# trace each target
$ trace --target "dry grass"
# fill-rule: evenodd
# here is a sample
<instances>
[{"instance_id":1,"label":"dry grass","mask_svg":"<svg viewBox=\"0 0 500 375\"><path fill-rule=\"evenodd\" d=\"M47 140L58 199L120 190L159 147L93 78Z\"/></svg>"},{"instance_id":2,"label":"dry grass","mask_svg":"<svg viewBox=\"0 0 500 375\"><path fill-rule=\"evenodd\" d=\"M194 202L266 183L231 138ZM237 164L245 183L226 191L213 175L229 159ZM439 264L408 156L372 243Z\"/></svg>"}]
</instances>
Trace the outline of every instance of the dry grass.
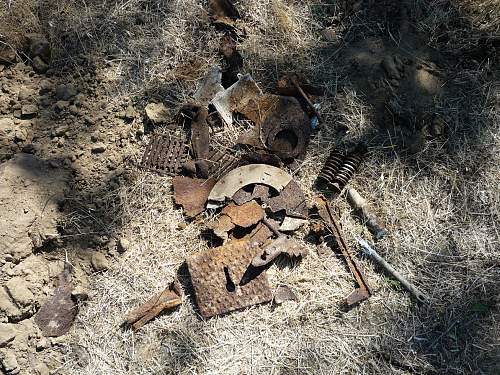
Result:
<instances>
[{"instance_id":1,"label":"dry grass","mask_svg":"<svg viewBox=\"0 0 500 375\"><path fill-rule=\"evenodd\" d=\"M248 36L239 46L245 58L245 72L250 72L265 90L272 87L277 77L287 71L299 70L326 87L328 95L320 99L327 126L311 141L307 157L295 175L310 200L315 193L310 189L331 147L364 139L370 143L370 156L352 183L386 222L391 234L376 246L386 259L431 297L430 306L417 306L395 281L389 279L367 260L361 260L376 294L360 306L345 312L341 300L355 287L352 278L339 255L319 256L314 245L304 242L311 254L296 266L279 264L268 271L271 285L287 284L298 294L300 300L275 307L268 304L205 321L198 318L188 298L180 309L153 321L136 334L120 327L124 314L170 283L187 255L208 247L200 238L201 224L189 222L183 231L176 226L184 220L181 211L173 206L170 179L140 172L135 181L113 193L119 196L120 207L111 207L122 215L111 230L131 240L132 249L118 258L109 271L93 278L90 300L83 306L71 334L65 342L66 362L61 365L60 374L352 374L471 373L475 372L496 373L500 354L500 296L499 175L500 155L500 84L490 65L448 66L449 82L456 87L452 95L436 99L436 107L446 120L449 128L448 138L430 140L420 152L410 155L400 148L392 135L376 128L373 107L363 93L351 86L345 62L338 58L338 48L322 41L319 35L324 19L314 11L321 1L252 0L238 3L248 25ZM51 2L41 8L44 21L54 23L49 33L57 48L56 60L61 64L72 63L79 69L75 48L95 64L98 75L113 72L109 85L110 95L158 97L175 108L190 98L198 78L220 59L217 54L219 36L210 26L202 0L152 1L133 0L125 2ZM428 35L429 45L467 49L475 35L469 30L470 40L456 39L468 33L461 22L447 45L441 44L439 24L456 17L461 7L451 11L444 1L420 1L428 11L418 27ZM500 14L494 1L461 1L460 5L475 7L471 20L482 32L497 33ZM340 2L330 2L342 21L340 28L374 34L377 20L368 20L356 12L345 17ZM352 216L342 196L336 201L347 237L370 235ZM76 46L60 37L68 32ZM81 347L89 355L84 362ZM135 24L139 14L144 24Z\"/></svg>"}]
</instances>

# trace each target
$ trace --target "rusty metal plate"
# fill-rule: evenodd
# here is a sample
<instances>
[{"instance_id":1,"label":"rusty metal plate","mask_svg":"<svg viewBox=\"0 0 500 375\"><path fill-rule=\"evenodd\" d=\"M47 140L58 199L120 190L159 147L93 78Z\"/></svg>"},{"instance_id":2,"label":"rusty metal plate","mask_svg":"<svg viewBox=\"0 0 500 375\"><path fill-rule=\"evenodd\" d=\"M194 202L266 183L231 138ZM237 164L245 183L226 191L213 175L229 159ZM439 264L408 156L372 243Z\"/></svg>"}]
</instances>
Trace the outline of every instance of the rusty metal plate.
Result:
<instances>
[{"instance_id":1,"label":"rusty metal plate","mask_svg":"<svg viewBox=\"0 0 500 375\"><path fill-rule=\"evenodd\" d=\"M155 171L161 174L168 175L177 175L181 170L182 164L189 160L188 150L188 146L180 139L167 135L155 135L147 146L143 155L141 165L143 169Z\"/></svg>"},{"instance_id":2,"label":"rusty metal plate","mask_svg":"<svg viewBox=\"0 0 500 375\"><path fill-rule=\"evenodd\" d=\"M189 217L193 217L204 211L208 196L216 182L216 180L212 178L206 180L181 176L176 176L173 180L174 198L176 204L183 206L185 215Z\"/></svg>"},{"instance_id":3,"label":"rusty metal plate","mask_svg":"<svg viewBox=\"0 0 500 375\"><path fill-rule=\"evenodd\" d=\"M264 215L264 211L260 205L256 202L252 200L240 206L231 203L222 210L222 214L227 215L235 225L246 228L256 224L263 219Z\"/></svg>"},{"instance_id":4,"label":"rusty metal plate","mask_svg":"<svg viewBox=\"0 0 500 375\"><path fill-rule=\"evenodd\" d=\"M55 289L54 295L47 300L42 306L35 317L35 321L45 337L57 337L66 334L70 329L78 311L78 307L71 297L71 291L74 289L70 283L64 283Z\"/></svg>"},{"instance_id":5,"label":"rusty metal plate","mask_svg":"<svg viewBox=\"0 0 500 375\"><path fill-rule=\"evenodd\" d=\"M226 313L249 306L270 301L272 295L265 272L261 273L256 277L244 285L239 285L241 279L252 260L259 252L261 248L246 241L233 240L224 246L210 249L192 255L187 258L187 263L195 293L197 304L201 315L205 318Z\"/></svg>"},{"instance_id":6,"label":"rusty metal plate","mask_svg":"<svg viewBox=\"0 0 500 375\"><path fill-rule=\"evenodd\" d=\"M308 209L305 197L299 185L292 179L285 188L281 191L279 195L263 200L268 205L272 212L277 212L285 209L287 215L296 217L305 218L308 216Z\"/></svg>"}]
</instances>

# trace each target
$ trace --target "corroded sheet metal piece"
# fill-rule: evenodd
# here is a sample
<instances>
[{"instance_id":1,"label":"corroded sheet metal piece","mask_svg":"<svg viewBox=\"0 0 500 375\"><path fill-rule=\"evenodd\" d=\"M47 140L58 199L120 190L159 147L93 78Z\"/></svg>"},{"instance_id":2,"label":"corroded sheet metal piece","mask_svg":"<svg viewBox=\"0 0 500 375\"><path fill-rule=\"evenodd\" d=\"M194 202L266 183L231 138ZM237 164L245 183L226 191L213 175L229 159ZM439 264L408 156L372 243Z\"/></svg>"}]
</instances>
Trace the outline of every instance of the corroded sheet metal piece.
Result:
<instances>
[{"instance_id":1,"label":"corroded sheet metal piece","mask_svg":"<svg viewBox=\"0 0 500 375\"><path fill-rule=\"evenodd\" d=\"M303 193L299 185L292 179L289 184L282 190L278 196L272 197L264 200L265 203L267 203L272 212L277 212L285 209L287 215L302 218L306 218L308 214L307 204Z\"/></svg>"},{"instance_id":2,"label":"corroded sheet metal piece","mask_svg":"<svg viewBox=\"0 0 500 375\"><path fill-rule=\"evenodd\" d=\"M224 176L216 183L209 196L209 208L215 208L221 206L227 198L231 198L237 191L245 186L252 184L263 184L273 187L276 191L281 192L292 180L292 176L279 168L263 164L251 164L234 169Z\"/></svg>"},{"instance_id":3,"label":"corroded sheet metal piece","mask_svg":"<svg viewBox=\"0 0 500 375\"><path fill-rule=\"evenodd\" d=\"M133 328L133 330L138 330L145 324L166 310L175 308L182 303L182 292L178 282L173 282L161 292L157 293L142 305L129 312L125 318L125 322Z\"/></svg>"},{"instance_id":4,"label":"corroded sheet metal piece","mask_svg":"<svg viewBox=\"0 0 500 375\"><path fill-rule=\"evenodd\" d=\"M293 239L288 238L288 236L280 236L272 242L263 248L261 252L252 260L251 264L255 267L260 267L264 266L268 264L282 253L287 253L291 257L304 257L308 254L308 250Z\"/></svg>"},{"instance_id":5,"label":"corroded sheet metal piece","mask_svg":"<svg viewBox=\"0 0 500 375\"><path fill-rule=\"evenodd\" d=\"M44 336L49 337L57 337L66 334L70 329L78 311L78 307L71 297L71 294L73 287L69 280L69 274L66 269L59 277L59 281L60 285L54 290L53 296L47 299L35 316L35 322L41 330Z\"/></svg>"},{"instance_id":6,"label":"corroded sheet metal piece","mask_svg":"<svg viewBox=\"0 0 500 375\"><path fill-rule=\"evenodd\" d=\"M212 101L212 103L215 107L226 124L232 125L233 121L233 112L241 112L251 100L256 98L262 94L262 92L250 75L248 74L241 77L239 80L224 91L218 92Z\"/></svg>"},{"instance_id":7,"label":"corroded sheet metal piece","mask_svg":"<svg viewBox=\"0 0 500 375\"><path fill-rule=\"evenodd\" d=\"M182 170L182 164L188 160L188 146L180 139L167 135L155 135L145 149L142 159L141 165L143 169L155 171L161 174L170 175L176 175Z\"/></svg>"},{"instance_id":8,"label":"corroded sheet metal piece","mask_svg":"<svg viewBox=\"0 0 500 375\"><path fill-rule=\"evenodd\" d=\"M288 159L295 158L304 153L308 144L311 132L310 120L296 98L267 94L249 100L248 105L240 112L257 125L252 130L241 135L237 142L243 144L259 148L263 148L269 150L278 156L283 159Z\"/></svg>"},{"instance_id":9,"label":"corroded sheet metal piece","mask_svg":"<svg viewBox=\"0 0 500 375\"><path fill-rule=\"evenodd\" d=\"M261 273L245 285L238 285L253 257L260 251L259 247L246 241L233 240L224 246L205 250L192 255L187 258L187 263L195 293L198 307L201 315L206 318L272 300L272 295L265 272Z\"/></svg>"},{"instance_id":10,"label":"corroded sheet metal piece","mask_svg":"<svg viewBox=\"0 0 500 375\"><path fill-rule=\"evenodd\" d=\"M264 216L264 211L258 203L254 201L250 201L240 206L238 206L233 203L231 203L222 210L222 214L229 216L234 224L241 227L247 228L258 223Z\"/></svg>"},{"instance_id":11,"label":"corroded sheet metal piece","mask_svg":"<svg viewBox=\"0 0 500 375\"><path fill-rule=\"evenodd\" d=\"M215 184L216 180L212 178L207 180L187 177L183 176L177 176L173 179L172 186L173 184L175 204L183 206L185 215L189 217L193 217L204 211L208 196L210 192Z\"/></svg>"}]
</instances>

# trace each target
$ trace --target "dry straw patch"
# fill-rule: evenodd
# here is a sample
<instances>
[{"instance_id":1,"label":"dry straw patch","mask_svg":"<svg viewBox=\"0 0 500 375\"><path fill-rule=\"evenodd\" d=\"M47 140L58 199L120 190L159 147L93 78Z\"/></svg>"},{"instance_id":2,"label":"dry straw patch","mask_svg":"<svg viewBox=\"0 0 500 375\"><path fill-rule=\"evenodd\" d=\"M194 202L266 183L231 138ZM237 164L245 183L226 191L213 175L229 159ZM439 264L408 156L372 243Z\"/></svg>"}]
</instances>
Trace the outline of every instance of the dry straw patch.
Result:
<instances>
[{"instance_id":1,"label":"dry straw patch","mask_svg":"<svg viewBox=\"0 0 500 375\"><path fill-rule=\"evenodd\" d=\"M353 183L386 221L391 234L377 245L382 255L431 297L431 306L418 306L368 260L361 260L376 293L369 301L347 312L342 307L342 300L355 286L343 260L334 253L321 257L312 244L305 242L311 254L298 265L279 264L269 271L271 285L286 284L295 290L300 300L275 307L267 304L206 321L199 320L188 297L179 310L154 320L136 334L120 328L124 314L170 283L188 254L208 248L200 238L202 226L196 221L179 231L178 223L184 221L181 210L173 206L170 179L140 172L134 182L114 193L119 196L121 216L115 229L132 241L132 249L115 261L111 269L93 279L91 298L83 307L66 346L67 360L61 367L61 373L84 374L221 374L454 373L467 374L478 368L493 369L499 353L498 296L500 249L498 225L500 196L498 184L500 159L499 112L499 85L477 67L454 70L450 78L459 89L437 104L450 129L450 138L431 140L418 154L410 155L399 148L390 134L369 134L375 128L373 110L364 96L350 85L345 65L334 53L324 55L317 47L320 28L311 9L320 2L254 0L238 3L250 29L240 47L245 59L245 71L252 74L264 88L270 88L281 73L297 69L325 85L329 96L320 99L327 125L310 143L308 154L295 175L310 200L314 193L310 188L332 146L362 139L372 142L369 157ZM154 93L174 107L189 99L197 79L217 61L218 35L211 29L201 0L182 1L134 1L115 3L110 7L94 2L73 9L74 16L55 26L76 33L90 58L108 62L97 71L122 67L120 78L110 91L125 94ZM364 227L354 220L342 196L337 203L348 239L355 234L369 236ZM429 35L430 42L439 40L437 24L443 20L429 13L420 27ZM342 21L368 34L373 25L355 15ZM441 2L422 2L439 14L454 17ZM51 37L59 43L60 59L67 59L69 46L60 41L57 29ZM217 139L232 139L239 129L238 125ZM143 15L144 25L135 25L136 13ZM182 70L196 62L193 73ZM481 83L473 88L465 87L473 80ZM89 355L83 362L82 346ZM54 2L55 10L64 5Z\"/></svg>"}]
</instances>

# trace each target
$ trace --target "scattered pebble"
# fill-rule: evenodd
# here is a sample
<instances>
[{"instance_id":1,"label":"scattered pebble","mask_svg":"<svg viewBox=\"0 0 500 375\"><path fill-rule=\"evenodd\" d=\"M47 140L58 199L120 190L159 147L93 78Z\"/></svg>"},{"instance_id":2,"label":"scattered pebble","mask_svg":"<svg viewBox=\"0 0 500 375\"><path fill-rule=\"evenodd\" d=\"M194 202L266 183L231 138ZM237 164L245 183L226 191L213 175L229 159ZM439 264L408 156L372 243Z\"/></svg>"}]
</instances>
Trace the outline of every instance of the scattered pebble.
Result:
<instances>
[{"instance_id":1,"label":"scattered pebble","mask_svg":"<svg viewBox=\"0 0 500 375\"><path fill-rule=\"evenodd\" d=\"M109 269L109 263L105 256L101 253L96 251L97 252L94 252L91 258L91 264L94 270L97 272L105 271Z\"/></svg>"},{"instance_id":2,"label":"scattered pebble","mask_svg":"<svg viewBox=\"0 0 500 375\"><path fill-rule=\"evenodd\" d=\"M101 142L98 142L92 146L92 153L101 153L105 152L106 148L107 148L105 144Z\"/></svg>"}]
</instances>

